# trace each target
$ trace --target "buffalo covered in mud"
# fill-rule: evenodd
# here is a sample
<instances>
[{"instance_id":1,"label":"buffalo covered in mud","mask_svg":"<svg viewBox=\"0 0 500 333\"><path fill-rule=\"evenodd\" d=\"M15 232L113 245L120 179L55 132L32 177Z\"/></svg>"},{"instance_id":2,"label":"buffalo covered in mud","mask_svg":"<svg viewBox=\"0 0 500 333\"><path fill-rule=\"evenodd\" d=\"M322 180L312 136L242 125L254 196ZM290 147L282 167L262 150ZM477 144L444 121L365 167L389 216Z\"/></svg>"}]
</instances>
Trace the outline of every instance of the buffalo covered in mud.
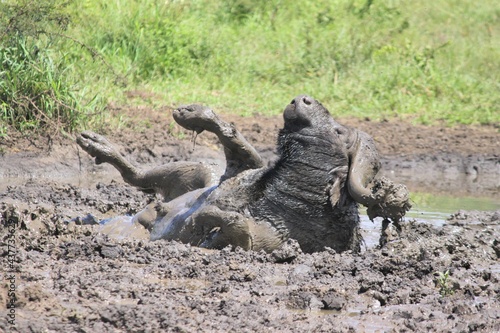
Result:
<instances>
[{"instance_id":1,"label":"buffalo covered in mud","mask_svg":"<svg viewBox=\"0 0 500 333\"><path fill-rule=\"evenodd\" d=\"M385 178L375 178L380 168L379 156L373 140L367 133L337 124L323 104L308 96L302 95L295 98L286 107L283 114L284 126L279 132L277 143L278 159L270 166L264 167L261 157L232 124L223 121L208 107L197 105L182 106L173 111L174 120L181 126L197 133L205 131L214 133L224 148L226 167L222 176L209 164L190 162L174 162L145 171L138 169L123 157L106 138L92 132L83 132L77 139L78 144L99 163L110 163L119 171L126 182L144 191L161 194L165 201L148 205L144 210L129 218L118 217L105 222L112 225L143 225L150 233L151 239L175 240L201 247L221 249L230 246L250 250L270 252L279 248L290 238L297 240L303 252L315 252L330 248L340 252L348 250L359 252L361 241L358 204L366 206L369 218L383 217L385 227L391 220L396 225L410 208L408 191L404 185L396 184Z\"/></svg>"}]
</instances>

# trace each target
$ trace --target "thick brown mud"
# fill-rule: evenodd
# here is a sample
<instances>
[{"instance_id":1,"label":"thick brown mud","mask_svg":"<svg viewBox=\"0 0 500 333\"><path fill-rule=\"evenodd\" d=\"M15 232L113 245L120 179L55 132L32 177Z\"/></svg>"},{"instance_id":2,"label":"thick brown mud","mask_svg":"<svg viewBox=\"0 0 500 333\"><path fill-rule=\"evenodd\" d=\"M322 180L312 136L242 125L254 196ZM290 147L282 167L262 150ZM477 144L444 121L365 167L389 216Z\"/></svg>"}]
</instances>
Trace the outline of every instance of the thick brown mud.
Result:
<instances>
[{"instance_id":1,"label":"thick brown mud","mask_svg":"<svg viewBox=\"0 0 500 333\"><path fill-rule=\"evenodd\" d=\"M226 249L219 251L202 249L174 242L161 241L149 242L140 230L131 237L117 239L102 235L98 221L113 216L133 214L158 198L125 185L116 170L109 165L97 165L69 139L40 137L28 138L15 134L1 142L0 173L0 252L2 256L2 279L0 291L0 331L45 332L319 332L499 332L500 325L500 135L496 127L423 127L400 123L363 121L348 119L340 122L360 128L374 136L383 158L384 175L407 185L411 191L461 196L484 197L495 203L491 211L459 210L440 223L406 217L400 233L390 228L383 235L389 242L381 249L375 241L368 241L361 254L337 253L329 249L315 254L303 254L293 240L284 248L271 254ZM217 141L203 132L192 143L191 134L171 125L169 115L150 111L151 126L108 134L111 141L119 143L119 150L135 164L148 167L179 160L201 161L219 164L224 158ZM274 142L281 118L256 116L249 118L231 118L241 131L269 162L274 158ZM376 221L366 238L378 240L382 221Z\"/></svg>"}]
</instances>

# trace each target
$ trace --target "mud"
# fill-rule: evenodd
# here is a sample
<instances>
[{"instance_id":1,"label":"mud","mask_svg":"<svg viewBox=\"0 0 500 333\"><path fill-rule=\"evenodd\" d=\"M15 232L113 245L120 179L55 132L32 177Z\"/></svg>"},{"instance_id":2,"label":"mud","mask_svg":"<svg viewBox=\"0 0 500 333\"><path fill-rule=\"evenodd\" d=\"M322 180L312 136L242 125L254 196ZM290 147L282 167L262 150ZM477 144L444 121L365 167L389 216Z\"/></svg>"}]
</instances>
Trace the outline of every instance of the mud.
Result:
<instances>
[{"instance_id":1,"label":"mud","mask_svg":"<svg viewBox=\"0 0 500 333\"><path fill-rule=\"evenodd\" d=\"M133 214L157 198L125 185L113 166L97 165L69 139L43 136L27 138L14 133L0 143L0 194L2 274L0 293L0 331L35 332L154 332L159 331L204 332L415 332L439 331L462 332L500 332L500 211L456 211L443 225L407 218L401 223L401 230L388 229L383 232L387 244L382 248L368 241L361 254L337 253L330 249L314 254L303 254L295 242L290 241L285 248L270 254L227 249L211 251L164 240L149 242L140 231L130 237L118 239L103 235L97 221L117 215ZM500 203L500 134L495 127L425 127L393 122L379 122L344 119L341 123L354 126L373 135L381 152L386 176L407 184L411 191L487 197ZM223 153L213 136L202 133L192 143L191 134L173 125L168 110L146 110L149 126L136 120L134 127L106 134L114 142L121 142L120 152L137 165L151 166L178 160L204 161L217 164L223 162ZM243 119L235 116L231 119L268 162L274 159L274 140L282 123L280 117L255 116ZM14 312L10 308L9 289L12 275L15 283ZM10 258L8 244L14 244L15 256ZM15 326L9 325L10 313L15 314ZM380 234L381 220L372 233ZM133 115L145 110L127 110Z\"/></svg>"}]
</instances>

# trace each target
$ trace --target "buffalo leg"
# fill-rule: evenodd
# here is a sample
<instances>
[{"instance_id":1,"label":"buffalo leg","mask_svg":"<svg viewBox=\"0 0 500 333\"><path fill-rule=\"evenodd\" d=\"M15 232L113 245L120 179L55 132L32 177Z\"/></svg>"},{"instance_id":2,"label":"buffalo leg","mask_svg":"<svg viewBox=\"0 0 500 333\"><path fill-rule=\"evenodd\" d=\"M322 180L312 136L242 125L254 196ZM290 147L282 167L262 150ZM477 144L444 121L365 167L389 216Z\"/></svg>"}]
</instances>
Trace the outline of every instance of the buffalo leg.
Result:
<instances>
[{"instance_id":1,"label":"buffalo leg","mask_svg":"<svg viewBox=\"0 0 500 333\"><path fill-rule=\"evenodd\" d=\"M281 235L269 224L265 222L258 222L237 212L229 211L224 211L215 206L209 205L201 209L191 216L188 220L179 239L183 242L190 243L197 246L208 248L222 249L227 246L240 247L246 250L250 250L271 252L281 246L287 239Z\"/></svg>"},{"instance_id":2,"label":"buffalo leg","mask_svg":"<svg viewBox=\"0 0 500 333\"><path fill-rule=\"evenodd\" d=\"M220 181L233 177L244 170L259 168L263 166L262 160L256 150L251 146L237 129L233 125L223 121L209 108L201 105L191 105L180 107L174 111L173 116L176 122L184 128L200 133L205 130L216 134L224 149L226 160L226 170Z\"/></svg>"},{"instance_id":3,"label":"buffalo leg","mask_svg":"<svg viewBox=\"0 0 500 333\"><path fill-rule=\"evenodd\" d=\"M214 185L217 181L216 171L211 166L195 162L175 162L171 163L144 171L137 168L124 158L106 138L98 134L88 131L80 134L77 138L77 142L82 149L95 158L96 164L108 163L114 166L121 174L125 182L142 190L148 193L157 193L162 195L165 201L168 201L190 191Z\"/></svg>"}]
</instances>

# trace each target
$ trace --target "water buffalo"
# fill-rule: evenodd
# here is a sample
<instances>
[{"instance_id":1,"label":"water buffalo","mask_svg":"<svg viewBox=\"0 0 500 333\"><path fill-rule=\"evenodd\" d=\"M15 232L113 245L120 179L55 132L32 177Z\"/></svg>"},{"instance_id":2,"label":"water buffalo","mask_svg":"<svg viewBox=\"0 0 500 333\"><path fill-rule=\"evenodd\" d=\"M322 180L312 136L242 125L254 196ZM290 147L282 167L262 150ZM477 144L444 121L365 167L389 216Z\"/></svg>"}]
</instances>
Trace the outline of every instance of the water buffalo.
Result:
<instances>
[{"instance_id":1,"label":"water buffalo","mask_svg":"<svg viewBox=\"0 0 500 333\"><path fill-rule=\"evenodd\" d=\"M184 128L198 132L209 131L216 135L224 147L226 166L224 174L216 174L209 165L191 162L175 162L146 171L139 170L118 153L104 137L91 132L83 132L77 139L78 144L99 163L110 163L120 172L126 182L145 191L153 191L162 195L166 201L148 206L130 219L132 223L139 223L148 229L152 240L161 239L175 240L203 247L220 249L229 245L245 249L272 251L278 248L290 238L297 240L304 252L314 252L329 247L339 252L347 250L359 251L362 240L359 227L358 203L367 207L370 219L380 216L386 221L399 221L410 208L407 188L384 178L375 179L380 167L379 157L373 139L366 133L340 125L323 105L309 96L301 95L292 100L283 111L284 126L279 132L277 143L278 158L273 165L265 168L258 153L231 124L224 122L208 107L197 105L179 107L173 113L174 120Z\"/></svg>"}]
</instances>

